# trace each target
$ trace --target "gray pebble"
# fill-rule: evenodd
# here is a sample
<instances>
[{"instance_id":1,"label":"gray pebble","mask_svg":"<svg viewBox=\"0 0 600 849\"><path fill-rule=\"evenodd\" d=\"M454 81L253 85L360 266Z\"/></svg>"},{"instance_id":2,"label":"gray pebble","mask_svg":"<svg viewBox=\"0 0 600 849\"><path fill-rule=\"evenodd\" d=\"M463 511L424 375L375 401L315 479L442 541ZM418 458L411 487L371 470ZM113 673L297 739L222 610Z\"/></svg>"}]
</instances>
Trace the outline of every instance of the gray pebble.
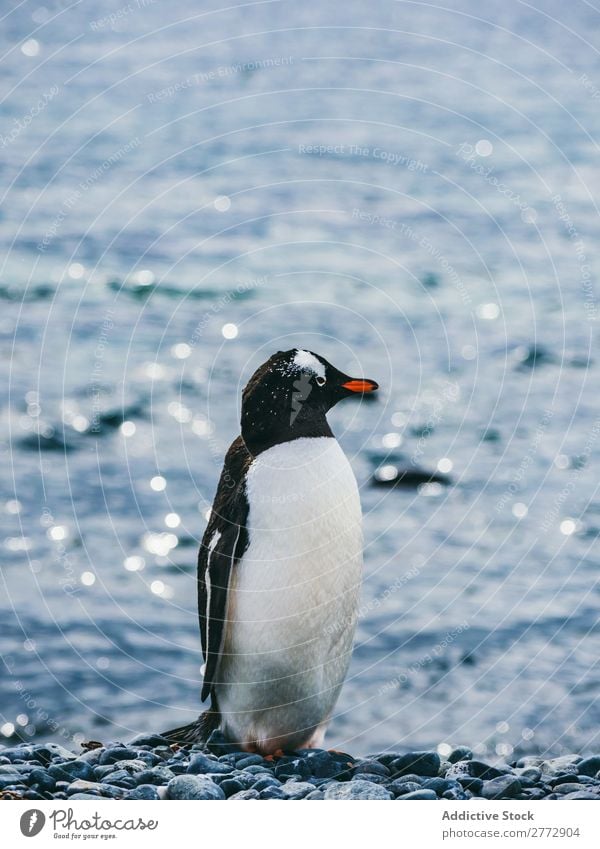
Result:
<instances>
[{"instance_id":1,"label":"gray pebble","mask_svg":"<svg viewBox=\"0 0 600 849\"><path fill-rule=\"evenodd\" d=\"M281 788L283 796L289 799L302 799L315 790L314 786L307 782L288 781Z\"/></svg>"},{"instance_id":2,"label":"gray pebble","mask_svg":"<svg viewBox=\"0 0 600 849\"><path fill-rule=\"evenodd\" d=\"M136 750L128 747L117 747L105 750L99 759L99 763L102 765L114 763L119 760L135 760L138 754Z\"/></svg>"},{"instance_id":3,"label":"gray pebble","mask_svg":"<svg viewBox=\"0 0 600 849\"><path fill-rule=\"evenodd\" d=\"M347 799L351 800L370 799L392 799L391 793L384 788L368 781L349 781L351 782L332 783L327 786L324 796L325 800L336 799Z\"/></svg>"},{"instance_id":4,"label":"gray pebble","mask_svg":"<svg viewBox=\"0 0 600 849\"><path fill-rule=\"evenodd\" d=\"M438 778L440 777L425 780L422 785L423 788L433 790L437 795L441 795L452 788L462 790L462 789L455 779Z\"/></svg>"},{"instance_id":5,"label":"gray pebble","mask_svg":"<svg viewBox=\"0 0 600 849\"><path fill-rule=\"evenodd\" d=\"M562 798L564 799L583 800L592 800L599 801L599 796L586 791L581 791L568 794Z\"/></svg>"},{"instance_id":6,"label":"gray pebble","mask_svg":"<svg viewBox=\"0 0 600 849\"><path fill-rule=\"evenodd\" d=\"M568 782L570 783L559 784L554 787L553 792L559 795L563 795L578 792L588 791L590 789L583 784L578 782Z\"/></svg>"},{"instance_id":7,"label":"gray pebble","mask_svg":"<svg viewBox=\"0 0 600 849\"><path fill-rule=\"evenodd\" d=\"M401 800L434 800L438 798L436 793L432 790L424 789L420 789L404 795L398 798Z\"/></svg>"},{"instance_id":8,"label":"gray pebble","mask_svg":"<svg viewBox=\"0 0 600 849\"><path fill-rule=\"evenodd\" d=\"M491 800L505 798L513 798L521 792L521 785L519 779L514 776L508 775L503 775L484 782L481 794L483 798Z\"/></svg>"},{"instance_id":9,"label":"gray pebble","mask_svg":"<svg viewBox=\"0 0 600 849\"><path fill-rule=\"evenodd\" d=\"M473 753L471 749L465 746L455 747L448 756L448 761L452 764L459 762L459 761L470 760L473 758Z\"/></svg>"},{"instance_id":10,"label":"gray pebble","mask_svg":"<svg viewBox=\"0 0 600 849\"><path fill-rule=\"evenodd\" d=\"M127 794L125 798L132 800L158 800L159 796L156 788L148 784L144 784L138 786Z\"/></svg>"},{"instance_id":11,"label":"gray pebble","mask_svg":"<svg viewBox=\"0 0 600 849\"><path fill-rule=\"evenodd\" d=\"M365 773L358 773L353 775L351 779L353 781L361 780L370 782L376 784L383 785L387 785L389 782L389 777L385 777L380 775Z\"/></svg>"},{"instance_id":12,"label":"gray pebble","mask_svg":"<svg viewBox=\"0 0 600 849\"><path fill-rule=\"evenodd\" d=\"M249 789L241 791L230 797L230 800L253 800L259 799L259 793L255 790Z\"/></svg>"},{"instance_id":13,"label":"gray pebble","mask_svg":"<svg viewBox=\"0 0 600 849\"><path fill-rule=\"evenodd\" d=\"M180 775L172 779L168 785L168 798L184 800L189 799L195 799L216 800L225 799L225 794L216 784L207 777L195 775Z\"/></svg>"},{"instance_id":14,"label":"gray pebble","mask_svg":"<svg viewBox=\"0 0 600 849\"><path fill-rule=\"evenodd\" d=\"M397 758L390 764L390 768L392 775L401 775L415 772L418 776L437 777L440 769L440 758L438 754L434 752L411 752Z\"/></svg>"},{"instance_id":15,"label":"gray pebble","mask_svg":"<svg viewBox=\"0 0 600 849\"><path fill-rule=\"evenodd\" d=\"M404 795L410 792L414 792L422 788L418 782L406 781L403 778L395 780L388 785L388 789L396 795Z\"/></svg>"},{"instance_id":16,"label":"gray pebble","mask_svg":"<svg viewBox=\"0 0 600 849\"><path fill-rule=\"evenodd\" d=\"M221 762L212 758L210 758L203 754L196 754L191 759L186 771L190 774L206 774L210 773L217 774L231 773L234 769L230 764Z\"/></svg>"},{"instance_id":17,"label":"gray pebble","mask_svg":"<svg viewBox=\"0 0 600 849\"><path fill-rule=\"evenodd\" d=\"M600 756L592 756L585 758L577 764L578 774L593 777L600 771Z\"/></svg>"},{"instance_id":18,"label":"gray pebble","mask_svg":"<svg viewBox=\"0 0 600 849\"><path fill-rule=\"evenodd\" d=\"M95 794L83 792L78 792L69 797L70 800L91 800L98 801L99 795Z\"/></svg>"}]
</instances>

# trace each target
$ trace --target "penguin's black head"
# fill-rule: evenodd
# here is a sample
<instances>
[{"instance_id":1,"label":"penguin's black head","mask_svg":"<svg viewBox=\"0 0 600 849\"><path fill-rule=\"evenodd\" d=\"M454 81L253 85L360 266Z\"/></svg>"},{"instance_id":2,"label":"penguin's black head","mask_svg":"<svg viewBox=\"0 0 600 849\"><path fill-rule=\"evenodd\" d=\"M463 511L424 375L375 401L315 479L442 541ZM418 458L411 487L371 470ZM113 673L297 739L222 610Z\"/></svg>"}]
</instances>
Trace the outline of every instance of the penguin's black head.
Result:
<instances>
[{"instance_id":1,"label":"penguin's black head","mask_svg":"<svg viewBox=\"0 0 600 849\"><path fill-rule=\"evenodd\" d=\"M244 440L250 451L255 454L276 444L302 437L332 436L325 414L340 400L374 391L379 387L374 381L351 377L339 371L321 356L304 349L293 349L283 352L278 352L256 370L243 392L242 401L241 428Z\"/></svg>"}]
</instances>

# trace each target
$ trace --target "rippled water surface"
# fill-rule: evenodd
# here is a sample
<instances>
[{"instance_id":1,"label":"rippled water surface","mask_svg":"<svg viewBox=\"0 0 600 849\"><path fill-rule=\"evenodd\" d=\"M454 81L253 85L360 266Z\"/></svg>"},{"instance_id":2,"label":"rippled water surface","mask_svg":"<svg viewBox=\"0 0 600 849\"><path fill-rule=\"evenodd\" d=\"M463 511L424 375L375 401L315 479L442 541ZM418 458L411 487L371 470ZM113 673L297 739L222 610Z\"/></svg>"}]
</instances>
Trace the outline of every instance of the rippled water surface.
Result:
<instances>
[{"instance_id":1,"label":"rippled water surface","mask_svg":"<svg viewBox=\"0 0 600 849\"><path fill-rule=\"evenodd\" d=\"M3 22L0 244L2 614L2 732L112 740L186 721L197 714L201 663L195 604L195 558L225 451L237 431L239 391L254 368L276 349L309 346L349 372L360 368L383 387L374 403L340 405L329 417L358 477L365 516L365 583L355 654L329 735L329 744L352 751L468 742L481 754L594 749L599 728L598 537L600 533L597 314L599 17L589 4L542 3L541 11L513 0L499 9L464 0L448 10L418 3L316 4L269 2L222 10L189 2L24 3ZM371 485L372 473L393 464L447 472L451 484L391 489Z\"/></svg>"}]
</instances>

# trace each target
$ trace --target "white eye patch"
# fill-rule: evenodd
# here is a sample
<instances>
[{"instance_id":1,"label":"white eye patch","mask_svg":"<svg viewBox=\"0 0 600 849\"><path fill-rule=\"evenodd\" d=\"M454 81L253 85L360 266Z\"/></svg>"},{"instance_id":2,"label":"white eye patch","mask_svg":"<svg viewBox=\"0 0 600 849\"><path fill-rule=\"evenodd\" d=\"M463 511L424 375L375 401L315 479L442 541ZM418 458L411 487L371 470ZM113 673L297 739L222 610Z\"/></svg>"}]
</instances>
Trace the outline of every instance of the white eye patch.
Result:
<instances>
[{"instance_id":1,"label":"white eye patch","mask_svg":"<svg viewBox=\"0 0 600 849\"><path fill-rule=\"evenodd\" d=\"M293 360L293 364L300 369L312 372L319 378L325 380L325 367L313 354L306 350L298 349Z\"/></svg>"}]
</instances>

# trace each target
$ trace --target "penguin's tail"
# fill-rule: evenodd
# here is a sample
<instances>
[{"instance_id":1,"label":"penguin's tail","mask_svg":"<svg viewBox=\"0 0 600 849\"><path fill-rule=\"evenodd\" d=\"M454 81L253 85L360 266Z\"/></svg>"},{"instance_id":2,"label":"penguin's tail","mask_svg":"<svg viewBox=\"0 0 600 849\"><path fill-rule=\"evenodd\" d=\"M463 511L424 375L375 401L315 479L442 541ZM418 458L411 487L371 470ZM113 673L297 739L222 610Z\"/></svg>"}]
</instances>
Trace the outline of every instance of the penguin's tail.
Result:
<instances>
[{"instance_id":1,"label":"penguin's tail","mask_svg":"<svg viewBox=\"0 0 600 849\"><path fill-rule=\"evenodd\" d=\"M160 736L164 737L172 744L199 744L204 745L207 741L211 733L219 727L221 720L220 712L211 708L200 715L198 719L186 725L162 732Z\"/></svg>"}]
</instances>

